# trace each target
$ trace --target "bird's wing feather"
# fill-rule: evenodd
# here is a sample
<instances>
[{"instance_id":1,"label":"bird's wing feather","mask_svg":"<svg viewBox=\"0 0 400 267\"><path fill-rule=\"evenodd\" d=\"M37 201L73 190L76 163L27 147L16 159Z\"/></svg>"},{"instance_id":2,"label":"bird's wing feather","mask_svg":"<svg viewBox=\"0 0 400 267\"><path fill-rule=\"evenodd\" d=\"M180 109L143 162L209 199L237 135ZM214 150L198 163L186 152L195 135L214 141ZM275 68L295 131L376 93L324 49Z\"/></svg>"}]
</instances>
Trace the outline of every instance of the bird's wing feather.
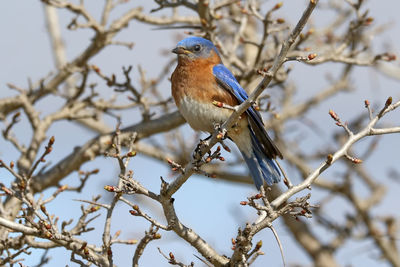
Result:
<instances>
[{"instance_id":1,"label":"bird's wing feather","mask_svg":"<svg viewBox=\"0 0 400 267\"><path fill-rule=\"evenodd\" d=\"M252 107L249 107L246 112L248 115L250 127L261 144L263 148L265 154L271 158L279 157L282 158L282 156L280 152L271 139L268 135L264 127L263 121L260 113ZM242 88L233 75L224 65L220 64L213 67L213 74L215 77L217 82L221 87L229 92L236 97L239 103L244 102L248 97L246 91Z\"/></svg>"}]
</instances>

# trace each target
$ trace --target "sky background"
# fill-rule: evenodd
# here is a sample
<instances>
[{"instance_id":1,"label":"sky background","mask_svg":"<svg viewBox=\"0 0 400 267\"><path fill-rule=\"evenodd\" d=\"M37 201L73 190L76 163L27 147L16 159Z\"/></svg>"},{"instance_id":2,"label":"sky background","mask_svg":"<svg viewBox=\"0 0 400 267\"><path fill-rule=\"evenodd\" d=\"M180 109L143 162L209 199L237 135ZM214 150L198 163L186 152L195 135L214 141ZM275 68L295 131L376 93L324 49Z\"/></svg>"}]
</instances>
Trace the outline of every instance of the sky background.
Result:
<instances>
[{"instance_id":1,"label":"sky background","mask_svg":"<svg viewBox=\"0 0 400 267\"><path fill-rule=\"evenodd\" d=\"M36 81L55 70L42 5L39 1L4 0L0 12L0 98L16 94L5 85L10 82L26 89L29 79ZM253 209L238 204L256 191L253 186L206 179L202 177L192 177L175 196L177 213L184 224L193 229L221 253L230 256L231 238L236 236L237 228L254 219L256 215ZM307 115L321 130L318 135L295 121L290 123L292 129L298 127L302 129L287 134L305 135L300 145L313 150L328 142L331 131L337 130L327 114L331 107L345 120L350 120L364 110L363 99L370 99L373 105L382 105L390 94L395 100L400 98L399 83L369 69L358 67L351 78L357 90L351 94L343 93L319 106ZM162 51L171 50L176 44L176 35L181 31L161 31L136 22L131 22L128 28L121 32L116 39L135 42L133 51L117 46L108 47L88 63L99 66L105 74L121 74L122 66L134 65L133 75L137 82L139 75L136 66L141 65L149 77L156 77L165 63L175 55L165 56ZM100 158L84 165L81 170L91 170L100 167L100 173L89 180L84 195L73 193L64 193L47 207L50 213L54 213L66 220L79 216L81 204L73 199L89 199L98 193L104 197L99 201L109 202L111 195L102 189L104 185L116 183L118 170L116 162L111 159ZM393 150L400 147L399 135L383 136L376 154L366 159L370 171L383 182L391 185L384 200L374 212L378 214L398 213L397 209L399 184L388 179L387 173L390 166L400 163L399 158ZM399 55L400 29L398 13L400 2L395 0L371 0L366 3L375 24L385 24L389 29L374 42L375 52L389 51ZM157 250L158 246L166 255L171 250L178 259L188 264L193 260L198 267L203 265L192 254L200 254L172 233L161 232L162 239L150 243L140 261L140 266L170 266ZM291 63L294 67L291 79L297 86L300 92L295 96L299 101L328 86L327 75L337 76L341 68L338 64L326 64L316 67L306 66L300 63ZM70 153L75 146L82 145L97 134L71 123L61 122L54 125L47 134L56 136L56 141L50 161L55 163ZM380 256L373 248L372 241L347 242L337 255L338 262L343 265L366 266L389 266L375 259ZM134 177L151 190L158 191L161 176L171 178L169 168L155 161L139 155L132 161L130 166L135 172ZM130 216L126 205L119 204L114 213L112 232L122 230L121 238L140 239L148 226L144 219ZM66 27L72 18L69 12L59 11L60 21L68 59L72 59L86 47L92 36L91 30L68 31ZM267 255L258 258L254 266L282 266L279 249L271 232L266 229L254 238L254 243L261 239L264 244L262 249ZM274 224L283 244L287 263L311 264L309 259L293 241L281 221L277 220ZM296 22L304 8L304 1L284 1L284 7L278 12L292 23ZM114 259L117 266L129 266L136 246L114 245ZM78 266L69 262L70 253L61 248L52 250L50 266ZM160 206L141 197L132 197L131 200L137 203L156 218L162 219ZM18 154L12 146L0 139L0 158L6 161L17 160ZM87 238L92 243L100 244L104 215L92 224L100 230L87 233L81 238ZM46 98L37 105L44 115L56 110L60 102L55 98ZM343 200L337 200L331 210L325 212L327 216L339 218L349 209ZM25 118L13 130L18 137L28 140L31 132ZM98 16L104 1L97 0L86 0L87 9ZM157 6L153 1L130 1L124 8L139 5L149 10ZM38 262L43 252L32 250L32 256L26 256L25 264L30 267ZM318 9L312 16L312 23L319 25L329 20L334 14L318 15ZM135 114L124 113L123 125L128 126L141 119ZM105 98L114 93L104 84L99 83L97 89ZM398 112L389 115L385 120L399 126L400 116ZM78 175L74 173L62 182L71 185L79 184ZM4 170L0 168L0 181L6 184L13 180ZM317 203L324 195L314 189L311 202ZM336 167L325 172L324 177L335 177ZM167 97L170 91L169 85L166 81L161 89ZM369 141L365 140L354 148L361 151ZM194 133L185 125L184 131L189 138ZM287 172L294 175L293 182L300 182L293 171L288 167ZM265 1L264 8L274 5L274 1ZM122 7L115 12L116 17L124 11ZM43 193L48 196L54 192L53 188ZM330 233L319 232L324 233L329 241ZM109 119L111 127L115 123ZM399 65L398 60L392 64Z\"/></svg>"}]
</instances>

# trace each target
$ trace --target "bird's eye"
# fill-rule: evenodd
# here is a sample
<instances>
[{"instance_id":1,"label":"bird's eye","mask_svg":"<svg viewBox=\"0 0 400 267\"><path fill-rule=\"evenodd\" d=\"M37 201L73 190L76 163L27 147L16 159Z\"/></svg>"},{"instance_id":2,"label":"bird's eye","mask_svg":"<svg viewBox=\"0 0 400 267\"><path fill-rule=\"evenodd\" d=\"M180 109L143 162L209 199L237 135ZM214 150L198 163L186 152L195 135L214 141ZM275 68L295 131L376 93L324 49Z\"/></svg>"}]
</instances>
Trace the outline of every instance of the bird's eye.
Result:
<instances>
[{"instance_id":1,"label":"bird's eye","mask_svg":"<svg viewBox=\"0 0 400 267\"><path fill-rule=\"evenodd\" d=\"M194 51L199 52L201 50L201 46L199 45L195 45L194 47Z\"/></svg>"}]
</instances>

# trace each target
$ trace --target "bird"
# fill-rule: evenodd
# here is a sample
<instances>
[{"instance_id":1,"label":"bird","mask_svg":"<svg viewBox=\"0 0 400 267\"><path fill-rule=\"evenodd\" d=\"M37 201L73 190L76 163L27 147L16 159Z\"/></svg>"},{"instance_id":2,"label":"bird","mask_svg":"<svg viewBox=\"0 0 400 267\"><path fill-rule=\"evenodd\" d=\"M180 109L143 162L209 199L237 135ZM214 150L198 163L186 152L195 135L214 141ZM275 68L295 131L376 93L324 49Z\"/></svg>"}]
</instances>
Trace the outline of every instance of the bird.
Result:
<instances>
[{"instance_id":1,"label":"bird","mask_svg":"<svg viewBox=\"0 0 400 267\"><path fill-rule=\"evenodd\" d=\"M247 94L230 71L222 62L218 49L210 40L195 36L190 36L178 42L172 52L177 54L178 62L176 67L171 76L171 93L179 111L186 121L194 130L213 133L216 125L221 125L232 115L233 109L220 107L214 103L221 103L229 107L234 107L240 104L248 98ZM269 186L279 182L281 174L274 160L278 157L282 159L282 154L267 133L260 113L252 105L241 115L239 120L232 128L227 130L227 137L235 143L242 155L258 190L265 182Z\"/></svg>"}]
</instances>

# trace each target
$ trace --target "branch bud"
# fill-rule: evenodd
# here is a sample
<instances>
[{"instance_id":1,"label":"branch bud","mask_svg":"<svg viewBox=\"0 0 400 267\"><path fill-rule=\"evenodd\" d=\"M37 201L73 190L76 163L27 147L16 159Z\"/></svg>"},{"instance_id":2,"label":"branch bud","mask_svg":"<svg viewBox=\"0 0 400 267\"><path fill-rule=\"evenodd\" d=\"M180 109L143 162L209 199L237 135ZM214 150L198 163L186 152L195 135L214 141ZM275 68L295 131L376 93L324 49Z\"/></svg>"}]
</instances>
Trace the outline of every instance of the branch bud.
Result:
<instances>
[{"instance_id":1,"label":"branch bud","mask_svg":"<svg viewBox=\"0 0 400 267\"><path fill-rule=\"evenodd\" d=\"M91 67L96 73L100 73L101 72L99 67L95 65L91 65Z\"/></svg>"},{"instance_id":2,"label":"branch bud","mask_svg":"<svg viewBox=\"0 0 400 267\"><path fill-rule=\"evenodd\" d=\"M43 222L44 227L48 230L52 229L51 228L51 225L47 222Z\"/></svg>"},{"instance_id":3,"label":"branch bud","mask_svg":"<svg viewBox=\"0 0 400 267\"><path fill-rule=\"evenodd\" d=\"M396 55L392 54L387 54L387 61L393 61L397 59Z\"/></svg>"},{"instance_id":4,"label":"branch bud","mask_svg":"<svg viewBox=\"0 0 400 267\"><path fill-rule=\"evenodd\" d=\"M116 187L110 185L106 185L105 187L104 185L104 189L107 191L111 192L115 192L116 191Z\"/></svg>"},{"instance_id":5,"label":"branch bud","mask_svg":"<svg viewBox=\"0 0 400 267\"><path fill-rule=\"evenodd\" d=\"M282 7L283 3L284 2L280 2L278 3L274 6L273 10L276 10Z\"/></svg>"},{"instance_id":6,"label":"branch bud","mask_svg":"<svg viewBox=\"0 0 400 267\"><path fill-rule=\"evenodd\" d=\"M258 251L262 246L262 240L261 240L257 242L255 249L256 250Z\"/></svg>"},{"instance_id":7,"label":"branch bud","mask_svg":"<svg viewBox=\"0 0 400 267\"><path fill-rule=\"evenodd\" d=\"M336 121L340 120L339 119L338 115L332 110L329 110L329 115Z\"/></svg>"},{"instance_id":8,"label":"branch bud","mask_svg":"<svg viewBox=\"0 0 400 267\"><path fill-rule=\"evenodd\" d=\"M91 207L89 212L92 213L98 211L100 208L100 206L94 206L92 207Z\"/></svg>"},{"instance_id":9,"label":"branch bud","mask_svg":"<svg viewBox=\"0 0 400 267\"><path fill-rule=\"evenodd\" d=\"M368 25L373 24L371 23L375 20L374 19L373 17L370 17L366 18L366 19L364 24L368 26Z\"/></svg>"},{"instance_id":10,"label":"branch bud","mask_svg":"<svg viewBox=\"0 0 400 267\"><path fill-rule=\"evenodd\" d=\"M53 236L49 231L45 231L44 233L44 237L49 238L47 239L51 239Z\"/></svg>"},{"instance_id":11,"label":"branch bud","mask_svg":"<svg viewBox=\"0 0 400 267\"><path fill-rule=\"evenodd\" d=\"M24 190L26 187L26 182L23 180L21 180L18 184L18 186L20 190Z\"/></svg>"},{"instance_id":12,"label":"branch bud","mask_svg":"<svg viewBox=\"0 0 400 267\"><path fill-rule=\"evenodd\" d=\"M279 24L281 24L285 23L285 19L281 18L277 18L276 22Z\"/></svg>"},{"instance_id":13,"label":"branch bud","mask_svg":"<svg viewBox=\"0 0 400 267\"><path fill-rule=\"evenodd\" d=\"M388 98L385 103L385 108L386 108L390 105L392 104L392 97L391 96L389 97Z\"/></svg>"},{"instance_id":14,"label":"branch bud","mask_svg":"<svg viewBox=\"0 0 400 267\"><path fill-rule=\"evenodd\" d=\"M225 150L230 153L231 151L231 149L227 146L225 145L223 146L224 150Z\"/></svg>"},{"instance_id":15,"label":"branch bud","mask_svg":"<svg viewBox=\"0 0 400 267\"><path fill-rule=\"evenodd\" d=\"M48 154L52 152L52 147L50 146L46 148L46 154Z\"/></svg>"},{"instance_id":16,"label":"branch bud","mask_svg":"<svg viewBox=\"0 0 400 267\"><path fill-rule=\"evenodd\" d=\"M2 186L1 189L3 191L8 195L13 195L12 191L7 188L8 187Z\"/></svg>"},{"instance_id":17,"label":"branch bud","mask_svg":"<svg viewBox=\"0 0 400 267\"><path fill-rule=\"evenodd\" d=\"M131 151L127 153L128 158L129 157L133 157L136 156L137 152L135 151Z\"/></svg>"},{"instance_id":18,"label":"branch bud","mask_svg":"<svg viewBox=\"0 0 400 267\"><path fill-rule=\"evenodd\" d=\"M157 233L156 232L153 236L153 239L160 239L161 238L161 234Z\"/></svg>"},{"instance_id":19,"label":"branch bud","mask_svg":"<svg viewBox=\"0 0 400 267\"><path fill-rule=\"evenodd\" d=\"M169 256L171 260L175 260L175 258L172 252L169 252Z\"/></svg>"},{"instance_id":20,"label":"branch bud","mask_svg":"<svg viewBox=\"0 0 400 267\"><path fill-rule=\"evenodd\" d=\"M49 140L48 145L51 146L53 145L55 141L55 137L53 135Z\"/></svg>"},{"instance_id":21,"label":"branch bud","mask_svg":"<svg viewBox=\"0 0 400 267\"><path fill-rule=\"evenodd\" d=\"M57 194L58 193L65 191L68 187L68 185L64 185L60 186L57 190Z\"/></svg>"},{"instance_id":22,"label":"branch bud","mask_svg":"<svg viewBox=\"0 0 400 267\"><path fill-rule=\"evenodd\" d=\"M312 60L316 58L317 56L317 54L316 53L312 53L308 55L308 60Z\"/></svg>"},{"instance_id":23,"label":"branch bud","mask_svg":"<svg viewBox=\"0 0 400 267\"><path fill-rule=\"evenodd\" d=\"M138 214L137 211L133 210L129 210L130 214L134 216L136 216Z\"/></svg>"},{"instance_id":24,"label":"branch bud","mask_svg":"<svg viewBox=\"0 0 400 267\"><path fill-rule=\"evenodd\" d=\"M211 103L214 105L220 108L224 107L223 106L223 103L219 101L215 101L215 100Z\"/></svg>"},{"instance_id":25,"label":"branch bud","mask_svg":"<svg viewBox=\"0 0 400 267\"><path fill-rule=\"evenodd\" d=\"M333 155L331 154L330 153L327 157L326 163L330 165L332 163L333 159Z\"/></svg>"},{"instance_id":26,"label":"branch bud","mask_svg":"<svg viewBox=\"0 0 400 267\"><path fill-rule=\"evenodd\" d=\"M117 238L117 236L118 238L121 233L121 230L118 230L115 234L114 236Z\"/></svg>"},{"instance_id":27,"label":"branch bud","mask_svg":"<svg viewBox=\"0 0 400 267\"><path fill-rule=\"evenodd\" d=\"M40 204L40 208L43 213L46 213L47 211L46 207L42 204L41 206Z\"/></svg>"}]
</instances>

